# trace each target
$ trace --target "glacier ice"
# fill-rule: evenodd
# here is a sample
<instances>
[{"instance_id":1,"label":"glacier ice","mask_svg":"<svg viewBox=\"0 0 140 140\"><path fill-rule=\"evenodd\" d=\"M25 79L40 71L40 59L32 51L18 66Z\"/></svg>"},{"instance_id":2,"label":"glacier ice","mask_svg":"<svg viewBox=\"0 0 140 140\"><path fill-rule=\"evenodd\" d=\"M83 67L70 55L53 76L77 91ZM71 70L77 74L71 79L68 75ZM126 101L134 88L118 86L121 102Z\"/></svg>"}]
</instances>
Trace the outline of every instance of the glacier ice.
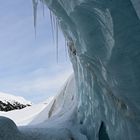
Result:
<instances>
[{"instance_id":1,"label":"glacier ice","mask_svg":"<svg viewBox=\"0 0 140 140\"><path fill-rule=\"evenodd\" d=\"M139 109L140 99L139 95L140 87L140 75L139 71L140 65L140 48L139 50L140 42L140 21L132 3L130 0L121 1L121 0L73 0L69 1L63 0L46 0L47 5L54 13L57 17L59 22L60 22L61 28L67 39L70 55L74 70L76 80L78 101L77 114L77 121L82 122L80 132L86 136L88 140L99 139L103 139L98 137L99 133L100 127L104 126L104 130L108 136L108 139L115 140L129 140L140 139L140 128L139 124L140 120L140 107Z\"/></svg>"},{"instance_id":2,"label":"glacier ice","mask_svg":"<svg viewBox=\"0 0 140 140\"><path fill-rule=\"evenodd\" d=\"M43 122L36 125L31 125L27 127L19 128L22 133L26 135L31 135L30 139L43 139L68 140L140 140L140 59L140 27L139 10L137 4L139 5L139 0L61 0L45 0L43 1L56 16L62 30L66 39L70 57L73 66L75 78L75 91L68 90L66 93L64 88L61 93L52 104L52 110L49 116L53 117L45 120L44 115L41 114ZM42 129L42 133L39 136L32 130L36 127L36 132ZM59 100L60 108L55 108L54 105ZM74 100L70 100L68 97L73 95ZM39 115L35 120L39 120ZM66 87L70 86L72 84L68 84ZM62 106L65 101L66 105ZM37 135L32 136L34 133ZM45 112L41 113L45 115Z\"/></svg>"}]
</instances>

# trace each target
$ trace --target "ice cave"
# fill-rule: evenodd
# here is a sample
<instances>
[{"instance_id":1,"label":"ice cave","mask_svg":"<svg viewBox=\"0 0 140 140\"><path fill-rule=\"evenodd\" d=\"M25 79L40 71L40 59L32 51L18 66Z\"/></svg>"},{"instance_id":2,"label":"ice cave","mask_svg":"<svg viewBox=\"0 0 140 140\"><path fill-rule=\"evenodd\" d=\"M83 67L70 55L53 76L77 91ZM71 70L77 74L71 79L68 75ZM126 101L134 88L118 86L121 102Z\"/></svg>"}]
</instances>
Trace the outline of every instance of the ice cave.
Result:
<instances>
[{"instance_id":1,"label":"ice cave","mask_svg":"<svg viewBox=\"0 0 140 140\"><path fill-rule=\"evenodd\" d=\"M0 140L140 140L140 0L33 0L34 12L36 21L37 4L42 1L50 10L53 17L62 31L66 39L70 58L74 69L74 73L68 80L60 93L56 95L47 108L45 108L28 126L17 127L13 121L7 118L0 117Z\"/></svg>"}]
</instances>

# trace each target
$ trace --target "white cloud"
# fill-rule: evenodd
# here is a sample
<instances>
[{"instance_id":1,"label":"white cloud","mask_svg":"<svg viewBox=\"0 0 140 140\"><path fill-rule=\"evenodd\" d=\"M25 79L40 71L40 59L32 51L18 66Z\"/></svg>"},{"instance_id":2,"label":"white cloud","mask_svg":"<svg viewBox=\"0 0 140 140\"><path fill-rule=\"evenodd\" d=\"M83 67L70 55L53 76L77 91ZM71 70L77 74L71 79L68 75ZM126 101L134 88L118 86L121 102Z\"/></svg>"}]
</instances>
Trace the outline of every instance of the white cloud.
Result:
<instances>
[{"instance_id":1,"label":"white cloud","mask_svg":"<svg viewBox=\"0 0 140 140\"><path fill-rule=\"evenodd\" d=\"M39 96L40 100L46 99L45 98L53 95L58 93L58 92L63 85L67 79L72 73L72 69L70 66L66 68L62 68L62 66L57 66L59 67L58 69L55 65L54 69L57 68L56 70L52 70L51 72L47 72L47 69L39 69L31 73L23 78L24 77L12 79L11 78L8 82L7 78L6 80L0 80L0 85L2 85L4 90L2 90L2 91L25 97L26 98L33 101L38 100L37 98L38 98Z\"/></svg>"},{"instance_id":2,"label":"white cloud","mask_svg":"<svg viewBox=\"0 0 140 140\"><path fill-rule=\"evenodd\" d=\"M43 77L39 77L34 79L31 79L31 80L24 83L24 85L22 84L23 85L19 84L18 86L18 89L25 92L34 91L43 91L46 95L47 93L47 91L51 91L52 89L52 91L57 89L58 90L65 82L72 72L71 68L69 71L61 71L61 73L58 73L54 75L44 77L43 75ZM32 94L31 92L30 94Z\"/></svg>"}]
</instances>

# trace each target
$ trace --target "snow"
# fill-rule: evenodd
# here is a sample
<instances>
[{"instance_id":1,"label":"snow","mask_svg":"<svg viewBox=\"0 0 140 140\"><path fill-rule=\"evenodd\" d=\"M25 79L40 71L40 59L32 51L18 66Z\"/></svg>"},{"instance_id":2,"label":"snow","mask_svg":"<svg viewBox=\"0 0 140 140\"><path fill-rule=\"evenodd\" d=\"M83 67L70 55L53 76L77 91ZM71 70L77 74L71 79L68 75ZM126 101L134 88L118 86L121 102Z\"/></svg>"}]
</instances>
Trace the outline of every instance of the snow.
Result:
<instances>
[{"instance_id":1,"label":"snow","mask_svg":"<svg viewBox=\"0 0 140 140\"><path fill-rule=\"evenodd\" d=\"M61 92L51 101L49 105L42 110L28 125L16 128L15 124L10 120L6 118L0 118L0 125L3 125L0 130L0 135L2 140L61 140L140 140L140 93L139 95L140 87L140 20L138 16L139 10L137 5L139 0L132 3L130 0L44 0L44 2L56 16L59 24L67 40L70 58L73 65L74 72L74 76L71 76L64 86ZM7 135L11 137L7 139ZM8 125L11 126L9 129Z\"/></svg>"},{"instance_id":2,"label":"snow","mask_svg":"<svg viewBox=\"0 0 140 140\"><path fill-rule=\"evenodd\" d=\"M68 139L86 140L84 136L80 134L78 134L78 131L73 127L76 127L76 122L74 121L76 116L73 116L73 114L77 105L75 82L74 76L72 75L66 82L63 87L60 91L55 97L51 97L46 101L37 105L33 105L33 106L16 111L11 111L7 113L3 113L1 112L3 116L7 117L6 118L2 117L0 117L0 125L2 126L0 129L0 140L32 140L36 139L41 140L47 139L52 140L50 139L61 140L70 140ZM73 133L72 131L69 127L73 128ZM18 129L15 124L15 122L18 126ZM75 134L75 136L72 135Z\"/></svg>"},{"instance_id":3,"label":"snow","mask_svg":"<svg viewBox=\"0 0 140 140\"><path fill-rule=\"evenodd\" d=\"M31 103L32 102L28 101L22 97L18 96L15 96L7 93L1 92L0 93L0 101L4 102L2 103L7 103L8 102L14 104L12 103L17 102L24 105L31 105Z\"/></svg>"},{"instance_id":4,"label":"snow","mask_svg":"<svg viewBox=\"0 0 140 140\"><path fill-rule=\"evenodd\" d=\"M15 110L7 112L0 111L0 116L3 116L9 118L15 122L17 126L19 126L28 125L31 121L32 123L32 121L42 110L46 108L46 107L53 99L53 97L49 97L47 100L41 103L37 104L33 104L33 105L19 110Z\"/></svg>"}]
</instances>

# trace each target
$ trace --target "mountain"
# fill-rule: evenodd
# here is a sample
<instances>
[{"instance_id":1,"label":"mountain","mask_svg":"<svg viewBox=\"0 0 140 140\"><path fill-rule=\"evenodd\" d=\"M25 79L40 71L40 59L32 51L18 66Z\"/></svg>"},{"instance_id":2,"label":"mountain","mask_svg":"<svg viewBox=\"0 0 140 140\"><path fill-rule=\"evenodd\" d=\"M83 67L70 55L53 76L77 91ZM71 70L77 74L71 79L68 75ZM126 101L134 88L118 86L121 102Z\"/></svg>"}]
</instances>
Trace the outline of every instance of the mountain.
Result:
<instances>
[{"instance_id":1,"label":"mountain","mask_svg":"<svg viewBox=\"0 0 140 140\"><path fill-rule=\"evenodd\" d=\"M28 106L31 106L31 102L26 100L22 97L18 96L16 96L9 94L1 92L0 93L0 111L7 111L5 112L13 110L20 109L24 108Z\"/></svg>"},{"instance_id":2,"label":"mountain","mask_svg":"<svg viewBox=\"0 0 140 140\"><path fill-rule=\"evenodd\" d=\"M14 121L17 126L23 126L33 123L31 124L39 123L42 119L49 115L47 114L49 113L41 113L46 108L49 110L50 106L51 108L52 103L51 103L54 99L53 95L52 97L50 97L46 100L37 104L32 104L31 106L23 108L24 109L17 110L7 111L9 112L0 111L0 116L6 117L9 118Z\"/></svg>"}]
</instances>

